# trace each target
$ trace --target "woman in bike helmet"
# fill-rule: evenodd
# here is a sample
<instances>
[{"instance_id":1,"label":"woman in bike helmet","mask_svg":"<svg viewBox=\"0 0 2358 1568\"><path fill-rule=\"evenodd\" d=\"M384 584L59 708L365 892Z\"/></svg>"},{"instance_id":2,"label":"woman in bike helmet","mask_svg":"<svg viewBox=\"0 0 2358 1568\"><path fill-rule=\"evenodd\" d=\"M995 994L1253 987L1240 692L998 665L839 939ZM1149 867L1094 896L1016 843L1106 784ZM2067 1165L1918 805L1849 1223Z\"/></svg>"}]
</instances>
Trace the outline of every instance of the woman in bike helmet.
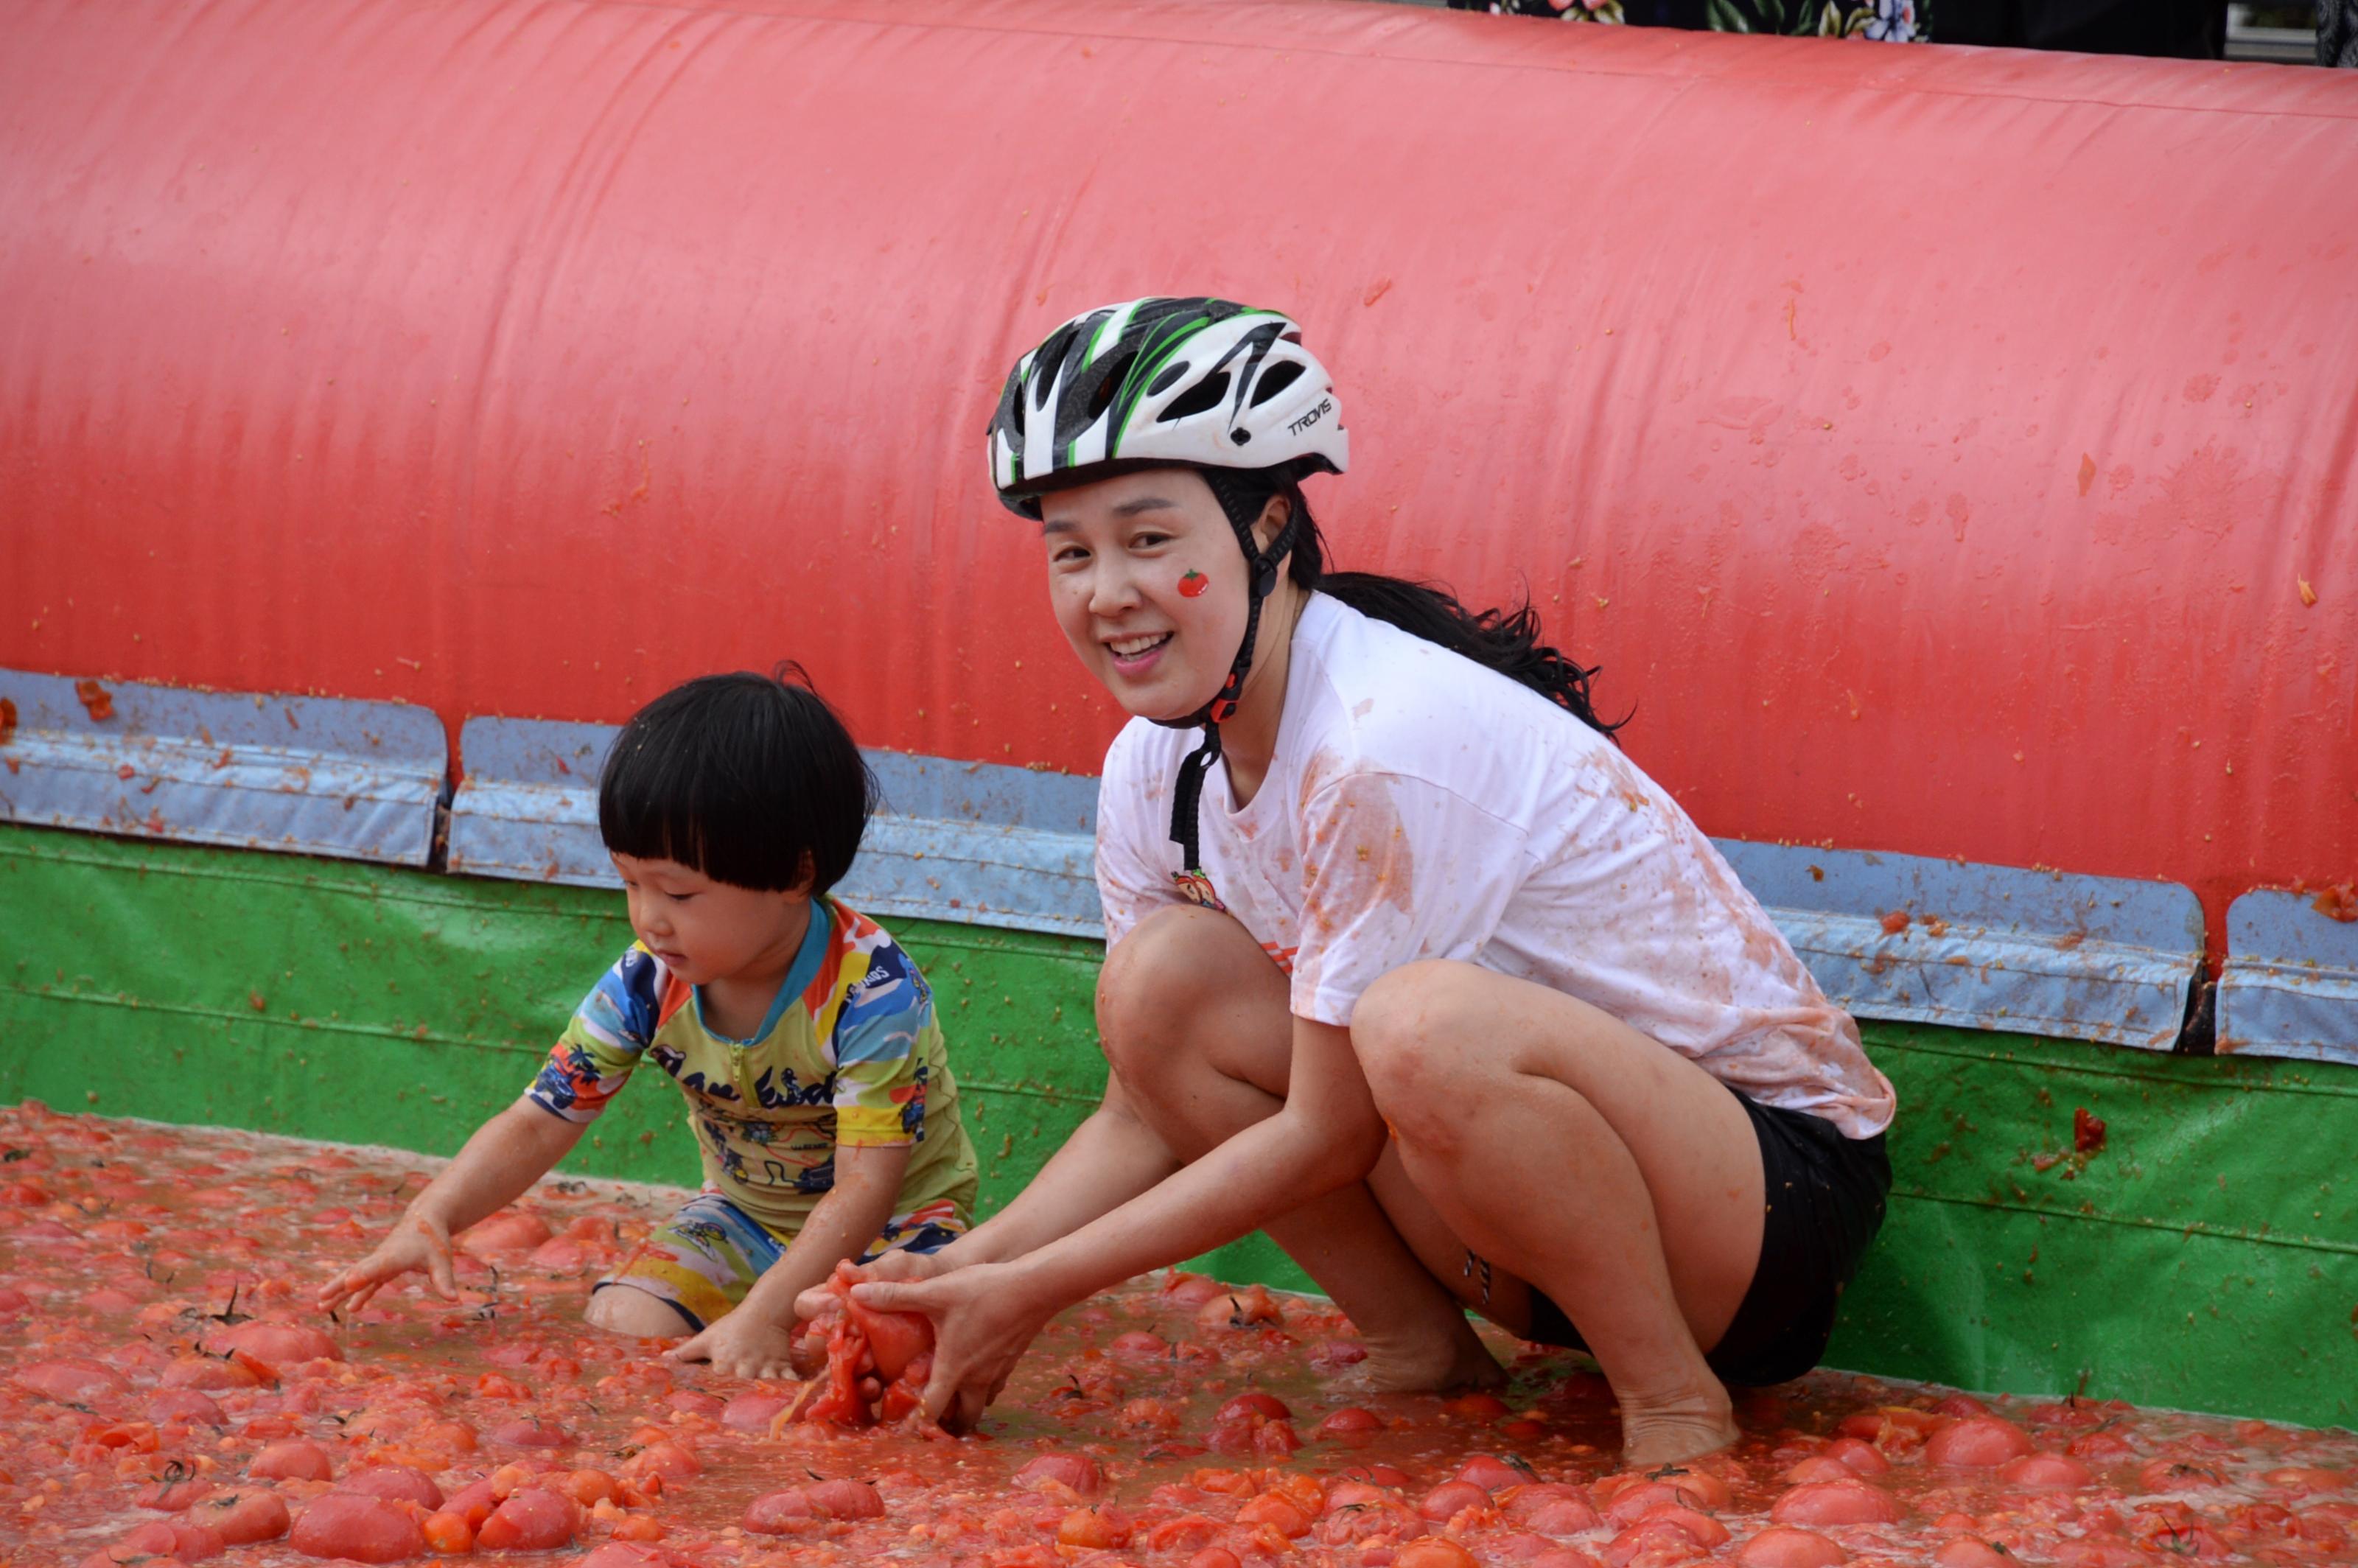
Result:
<instances>
[{"instance_id":1,"label":"woman in bike helmet","mask_svg":"<svg viewBox=\"0 0 2358 1568\"><path fill-rule=\"evenodd\" d=\"M1141 298L1068 320L1014 368L989 434L991 477L1004 503L1040 526L1051 606L1081 663L1133 716L1105 761L1097 866L1109 945L1097 1018L1110 1072L1103 1104L1005 1211L936 1256L880 1270L862 1298L934 1315L941 1336L928 1409L971 1422L1049 1316L1098 1289L1263 1228L1292 1254L1365 1334L1375 1380L1400 1389L1483 1383L1501 1375L1465 1318L1469 1308L1521 1337L1590 1348L1614 1389L1633 1464L1692 1457L1735 1439L1727 1384L1782 1381L1813 1366L1830 1334L1836 1298L1882 1218L1893 1091L1770 921L1680 806L1619 752L1589 704L1589 672L1544 643L1531 610L1471 611L1434 587L1328 569L1302 481L1347 467L1348 441L1334 383L1285 316L1207 298Z\"/></svg>"}]
</instances>

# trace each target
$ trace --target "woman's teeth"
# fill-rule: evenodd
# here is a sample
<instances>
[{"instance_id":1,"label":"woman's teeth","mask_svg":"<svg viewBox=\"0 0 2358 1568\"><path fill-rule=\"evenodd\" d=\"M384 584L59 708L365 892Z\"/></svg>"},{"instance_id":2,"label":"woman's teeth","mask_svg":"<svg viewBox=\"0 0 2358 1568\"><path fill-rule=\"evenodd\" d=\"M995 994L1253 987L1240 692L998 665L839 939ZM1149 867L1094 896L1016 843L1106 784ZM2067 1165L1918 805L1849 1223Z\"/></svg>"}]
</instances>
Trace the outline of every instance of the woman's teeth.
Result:
<instances>
[{"instance_id":1,"label":"woman's teeth","mask_svg":"<svg viewBox=\"0 0 2358 1568\"><path fill-rule=\"evenodd\" d=\"M1119 657L1128 658L1136 656L1161 645L1169 640L1171 633L1154 635L1128 638L1111 641L1107 645Z\"/></svg>"}]
</instances>

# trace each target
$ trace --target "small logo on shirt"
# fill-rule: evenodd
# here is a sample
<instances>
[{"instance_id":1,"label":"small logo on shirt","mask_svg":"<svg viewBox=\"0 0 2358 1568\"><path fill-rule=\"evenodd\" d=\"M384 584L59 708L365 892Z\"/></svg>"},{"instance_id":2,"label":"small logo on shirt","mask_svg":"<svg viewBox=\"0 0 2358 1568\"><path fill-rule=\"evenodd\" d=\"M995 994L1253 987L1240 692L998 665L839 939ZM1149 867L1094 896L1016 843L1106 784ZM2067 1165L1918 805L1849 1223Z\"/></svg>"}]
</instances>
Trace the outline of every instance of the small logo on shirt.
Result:
<instances>
[{"instance_id":1,"label":"small logo on shirt","mask_svg":"<svg viewBox=\"0 0 2358 1568\"><path fill-rule=\"evenodd\" d=\"M1200 871L1182 871L1172 872L1173 880L1184 898L1194 904L1225 914L1228 908L1218 896L1208 876Z\"/></svg>"}]
</instances>

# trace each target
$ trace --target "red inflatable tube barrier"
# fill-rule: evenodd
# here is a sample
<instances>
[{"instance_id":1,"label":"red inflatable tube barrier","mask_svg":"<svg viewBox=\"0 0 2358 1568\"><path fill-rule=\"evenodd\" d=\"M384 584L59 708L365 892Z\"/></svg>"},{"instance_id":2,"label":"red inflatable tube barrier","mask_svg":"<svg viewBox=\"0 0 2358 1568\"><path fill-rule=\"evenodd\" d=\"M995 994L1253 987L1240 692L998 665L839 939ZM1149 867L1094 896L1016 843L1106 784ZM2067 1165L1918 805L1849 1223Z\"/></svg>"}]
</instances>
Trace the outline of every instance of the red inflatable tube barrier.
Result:
<instances>
[{"instance_id":1,"label":"red inflatable tube barrier","mask_svg":"<svg viewBox=\"0 0 2358 1568\"><path fill-rule=\"evenodd\" d=\"M0 462L8 497L0 665L414 701L440 711L614 719L686 674L798 655L872 745L1093 772L1120 716L1070 665L1045 608L1038 544L992 500L981 459L983 425L1013 357L1076 308L1146 292L1218 292L1292 310L1342 384L1357 467L1312 491L1342 563L1442 578L1481 602L1528 588L1649 768L1714 832L2186 881L2212 912L2256 883L2345 879L2357 858L2358 237L2335 193L2358 189L2358 81L2327 71L1545 26L1378 5L903 0L892 5L235 0L198 9L46 3L19 10L0 78Z\"/></svg>"}]
</instances>

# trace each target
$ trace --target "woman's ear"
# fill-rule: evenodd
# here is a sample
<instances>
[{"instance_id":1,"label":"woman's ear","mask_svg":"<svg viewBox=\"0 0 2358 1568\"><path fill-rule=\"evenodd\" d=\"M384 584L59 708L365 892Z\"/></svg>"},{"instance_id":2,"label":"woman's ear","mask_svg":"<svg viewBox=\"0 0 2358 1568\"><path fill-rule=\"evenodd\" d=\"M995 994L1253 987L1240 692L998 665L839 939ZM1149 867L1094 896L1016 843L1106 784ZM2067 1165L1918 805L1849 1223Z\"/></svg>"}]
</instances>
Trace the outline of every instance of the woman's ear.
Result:
<instances>
[{"instance_id":1,"label":"woman's ear","mask_svg":"<svg viewBox=\"0 0 2358 1568\"><path fill-rule=\"evenodd\" d=\"M1271 496L1252 528L1258 551L1266 551L1291 517L1293 507L1290 497L1281 492Z\"/></svg>"}]
</instances>

